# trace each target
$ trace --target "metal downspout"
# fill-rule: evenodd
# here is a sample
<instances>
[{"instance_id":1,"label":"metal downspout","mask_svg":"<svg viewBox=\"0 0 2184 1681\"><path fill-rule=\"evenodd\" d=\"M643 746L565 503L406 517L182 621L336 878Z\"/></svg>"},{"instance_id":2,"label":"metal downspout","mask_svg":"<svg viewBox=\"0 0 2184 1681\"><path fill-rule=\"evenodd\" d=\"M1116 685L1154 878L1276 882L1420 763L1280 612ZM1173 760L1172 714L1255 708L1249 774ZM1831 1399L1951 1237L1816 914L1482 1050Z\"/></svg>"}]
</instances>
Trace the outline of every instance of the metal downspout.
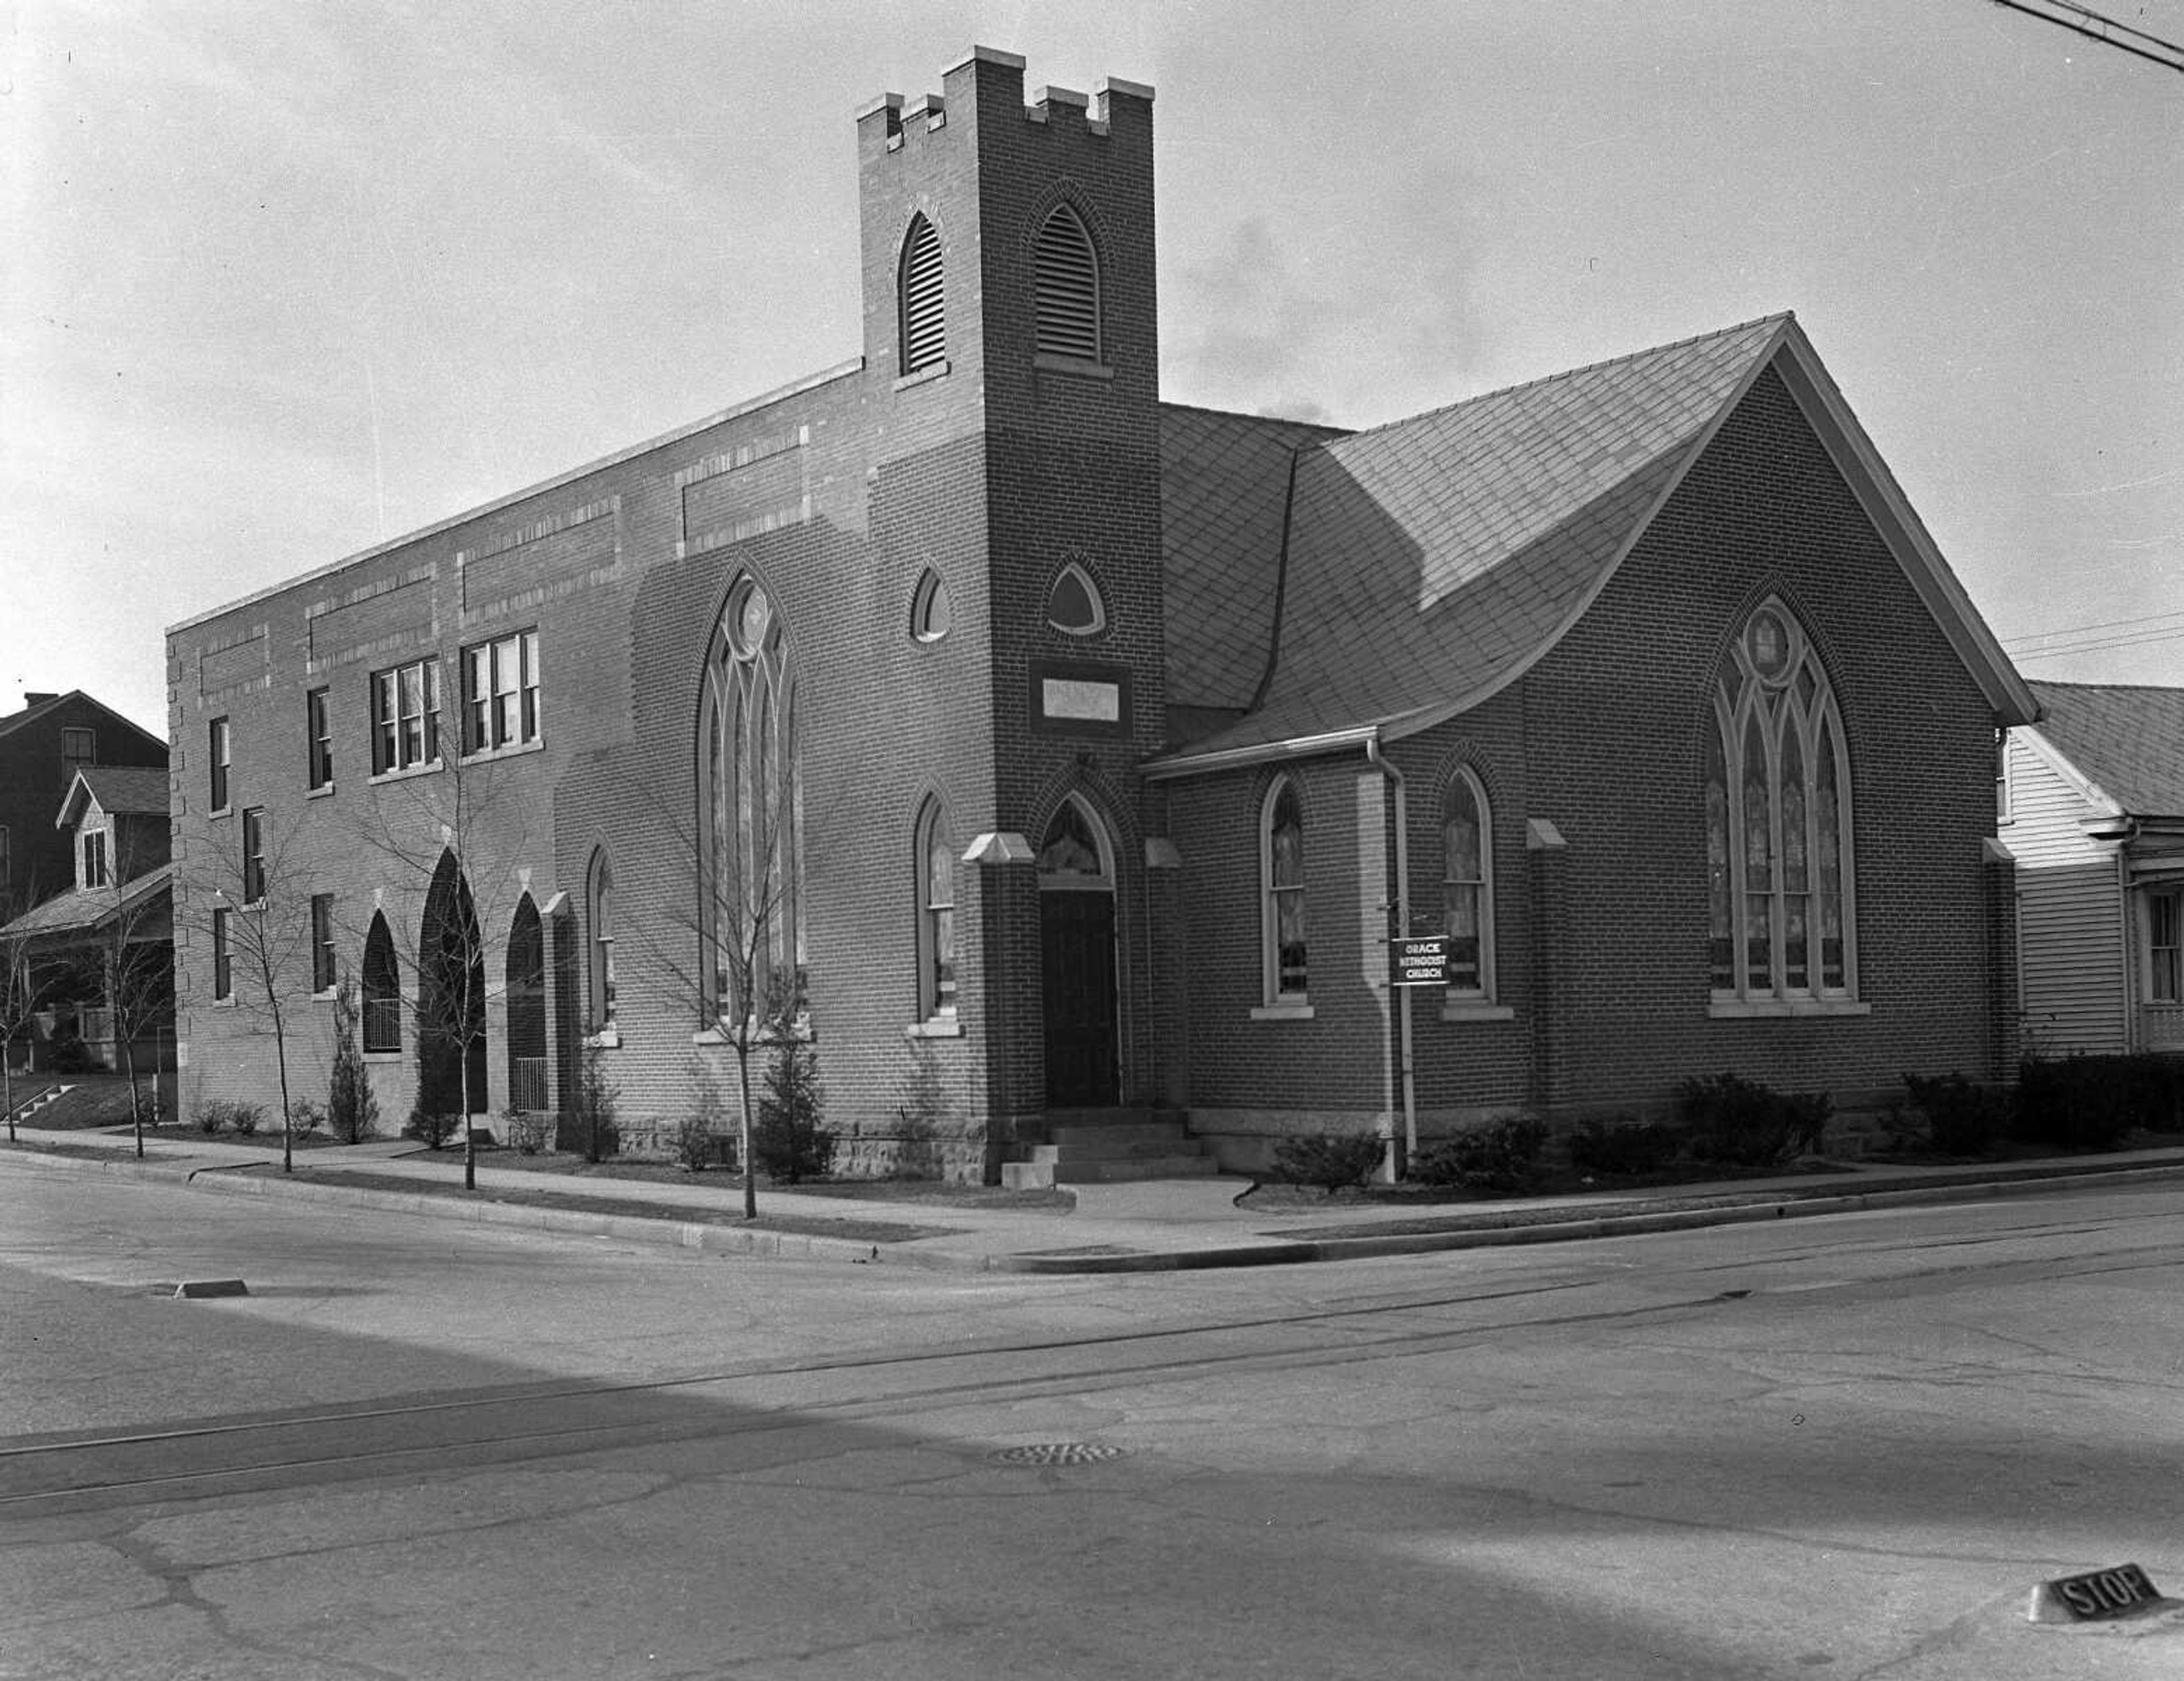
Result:
<instances>
[{"instance_id":1,"label":"metal downspout","mask_svg":"<svg viewBox=\"0 0 2184 1681\"><path fill-rule=\"evenodd\" d=\"M1411 988L1395 986L1391 949L1386 985L1398 997L1397 1010L1401 1093L1403 1114L1402 1155L1400 1163L1392 1159L1384 1164L1389 1181L1396 1182L1416 1159L1418 1143ZM1401 771L1384 756L1378 729L1365 743L1368 762L1386 778L1391 789L1394 813L1396 919L1390 939L1407 936L1411 932L1406 779Z\"/></svg>"}]
</instances>

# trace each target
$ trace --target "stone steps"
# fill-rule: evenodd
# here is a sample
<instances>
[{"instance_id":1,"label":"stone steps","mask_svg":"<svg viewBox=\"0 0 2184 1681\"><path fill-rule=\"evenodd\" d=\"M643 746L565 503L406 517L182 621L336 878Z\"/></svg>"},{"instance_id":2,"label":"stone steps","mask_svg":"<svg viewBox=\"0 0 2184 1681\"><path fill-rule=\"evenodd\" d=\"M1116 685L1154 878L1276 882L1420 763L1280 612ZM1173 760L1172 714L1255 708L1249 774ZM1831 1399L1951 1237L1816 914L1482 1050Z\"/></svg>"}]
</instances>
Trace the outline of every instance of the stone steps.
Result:
<instances>
[{"instance_id":1,"label":"stone steps","mask_svg":"<svg viewBox=\"0 0 2184 1681\"><path fill-rule=\"evenodd\" d=\"M1050 1111L1039 1124L1026 1128L1027 1140L1018 1146L1018 1159L1002 1165L1003 1185L1014 1188L1047 1188L1057 1184L1203 1177L1217 1173L1217 1164L1189 1133L1182 1114L1134 1109Z\"/></svg>"}]
</instances>

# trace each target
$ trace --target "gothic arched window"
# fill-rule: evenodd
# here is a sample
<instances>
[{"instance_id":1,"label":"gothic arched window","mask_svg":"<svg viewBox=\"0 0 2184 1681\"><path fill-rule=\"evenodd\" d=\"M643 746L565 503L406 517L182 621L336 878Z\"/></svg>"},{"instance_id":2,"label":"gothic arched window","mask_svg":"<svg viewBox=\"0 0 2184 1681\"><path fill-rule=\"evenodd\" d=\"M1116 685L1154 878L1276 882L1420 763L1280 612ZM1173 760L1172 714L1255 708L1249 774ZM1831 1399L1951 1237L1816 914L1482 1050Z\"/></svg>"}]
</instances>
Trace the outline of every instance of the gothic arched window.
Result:
<instances>
[{"instance_id":1,"label":"gothic arched window","mask_svg":"<svg viewBox=\"0 0 2184 1681\"><path fill-rule=\"evenodd\" d=\"M945 811L937 799L928 801L917 825L919 1012L923 1020L952 1017L956 1012L957 989L955 926L955 854Z\"/></svg>"},{"instance_id":2,"label":"gothic arched window","mask_svg":"<svg viewBox=\"0 0 2184 1681\"><path fill-rule=\"evenodd\" d=\"M701 838L701 911L714 1014L727 1020L761 1019L776 1010L800 1014L804 999L805 932L800 910L803 828L792 668L781 618L762 584L747 574L733 587L712 641L700 737Z\"/></svg>"},{"instance_id":3,"label":"gothic arched window","mask_svg":"<svg viewBox=\"0 0 2184 1681\"><path fill-rule=\"evenodd\" d=\"M383 912L376 911L367 934L362 968L363 1049L368 1052L398 1052L401 1048L401 1002L399 975L393 938Z\"/></svg>"},{"instance_id":4,"label":"gothic arched window","mask_svg":"<svg viewBox=\"0 0 2184 1681\"><path fill-rule=\"evenodd\" d=\"M1830 683L1808 637L1785 604L1771 598L1748 618L1719 668L1713 704L1713 728L1707 733L1705 780L1711 987L1716 1000L1848 999L1856 994L1849 772L1841 721Z\"/></svg>"},{"instance_id":5,"label":"gothic arched window","mask_svg":"<svg viewBox=\"0 0 2184 1681\"><path fill-rule=\"evenodd\" d=\"M1307 999L1306 930L1303 838L1300 804L1294 780L1283 776L1269 789L1262 805L1261 825L1262 931L1264 1000L1270 1005L1303 1004Z\"/></svg>"},{"instance_id":6,"label":"gothic arched window","mask_svg":"<svg viewBox=\"0 0 2184 1681\"><path fill-rule=\"evenodd\" d=\"M1444 790L1442 822L1444 929L1448 940L1447 988L1453 995L1490 1001L1494 993L1494 920L1490 813L1482 785L1469 770L1457 770Z\"/></svg>"}]
</instances>

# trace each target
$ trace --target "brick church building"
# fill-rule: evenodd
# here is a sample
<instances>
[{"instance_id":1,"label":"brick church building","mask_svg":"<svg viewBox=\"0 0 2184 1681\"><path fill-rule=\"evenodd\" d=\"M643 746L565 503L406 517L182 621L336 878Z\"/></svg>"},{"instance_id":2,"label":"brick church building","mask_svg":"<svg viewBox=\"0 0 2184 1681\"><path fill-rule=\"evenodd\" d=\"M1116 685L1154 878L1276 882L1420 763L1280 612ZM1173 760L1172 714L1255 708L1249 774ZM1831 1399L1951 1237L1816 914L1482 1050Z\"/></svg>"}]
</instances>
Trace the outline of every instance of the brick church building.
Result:
<instances>
[{"instance_id":1,"label":"brick church building","mask_svg":"<svg viewBox=\"0 0 2184 1681\"><path fill-rule=\"evenodd\" d=\"M2013 882L1993 838L1997 733L2037 710L1791 318L1754 321L1362 431L1165 404L1159 395L1150 89L1024 90L1022 59L980 47L945 72L942 95L874 100L856 119L865 322L861 354L788 387L176 626L169 638L185 1101L270 1092L273 1049L237 946L272 953L301 1090L320 1087L337 977L354 977L382 1111L561 1108L584 1043L599 1045L630 1145L681 1119L699 1074L729 1070L733 1027L772 998L816 1044L828 1115L857 1165L883 1166L907 1138L955 1173L989 1175L1061 1124L1164 1117L1228 1167L1256 1167L1284 1133L1362 1129L1403 1144L1520 1110L1557 1119L1659 1106L1683 1077L1727 1070L1849 1104L1916 1071L2001 1077L2014 1060ZM1427 986L1390 986L1390 933L1440 934L1446 966ZM429 1026L468 978L482 1001L456 1055Z\"/></svg>"}]
</instances>

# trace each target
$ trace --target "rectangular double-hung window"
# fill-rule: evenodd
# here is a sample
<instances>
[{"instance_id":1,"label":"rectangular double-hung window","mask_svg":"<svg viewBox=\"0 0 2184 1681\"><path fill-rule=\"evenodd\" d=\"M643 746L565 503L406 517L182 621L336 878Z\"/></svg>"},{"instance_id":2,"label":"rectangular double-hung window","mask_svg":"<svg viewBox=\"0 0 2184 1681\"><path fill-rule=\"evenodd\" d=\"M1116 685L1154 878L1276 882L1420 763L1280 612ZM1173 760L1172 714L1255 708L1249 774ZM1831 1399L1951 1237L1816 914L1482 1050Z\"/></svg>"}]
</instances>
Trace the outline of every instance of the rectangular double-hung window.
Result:
<instances>
[{"instance_id":1,"label":"rectangular double-hung window","mask_svg":"<svg viewBox=\"0 0 2184 1681\"><path fill-rule=\"evenodd\" d=\"M308 770L307 788L315 792L332 786L333 768L329 692L325 687L309 690L306 694Z\"/></svg>"},{"instance_id":2,"label":"rectangular double-hung window","mask_svg":"<svg viewBox=\"0 0 2184 1681\"><path fill-rule=\"evenodd\" d=\"M464 651L464 751L468 754L534 744L539 740L540 682L538 632L531 629L468 648Z\"/></svg>"},{"instance_id":3,"label":"rectangular double-hung window","mask_svg":"<svg viewBox=\"0 0 2184 1681\"><path fill-rule=\"evenodd\" d=\"M229 809L231 747L229 718L220 715L208 721L209 810L216 814Z\"/></svg>"},{"instance_id":4,"label":"rectangular double-hung window","mask_svg":"<svg viewBox=\"0 0 2184 1681\"><path fill-rule=\"evenodd\" d=\"M213 995L216 1001L232 999L233 992L228 907L215 905L211 912L211 930L213 949Z\"/></svg>"},{"instance_id":5,"label":"rectangular double-hung window","mask_svg":"<svg viewBox=\"0 0 2184 1681\"><path fill-rule=\"evenodd\" d=\"M242 844L241 872L242 895L245 905L255 905L265 898L266 888L263 808L248 808L242 812Z\"/></svg>"},{"instance_id":6,"label":"rectangular double-hung window","mask_svg":"<svg viewBox=\"0 0 2184 1681\"><path fill-rule=\"evenodd\" d=\"M310 900L310 938L313 972L313 991L320 994L334 992L337 981L332 894L314 894Z\"/></svg>"},{"instance_id":7,"label":"rectangular double-hung window","mask_svg":"<svg viewBox=\"0 0 2184 1681\"><path fill-rule=\"evenodd\" d=\"M439 689L437 660L428 658L375 673L370 681L371 727L374 776L435 764L439 759L438 725Z\"/></svg>"},{"instance_id":8,"label":"rectangular double-hung window","mask_svg":"<svg viewBox=\"0 0 2184 1681\"><path fill-rule=\"evenodd\" d=\"M86 832L81 837L82 888L86 890L102 889L109 884L107 834L103 829Z\"/></svg>"}]
</instances>

